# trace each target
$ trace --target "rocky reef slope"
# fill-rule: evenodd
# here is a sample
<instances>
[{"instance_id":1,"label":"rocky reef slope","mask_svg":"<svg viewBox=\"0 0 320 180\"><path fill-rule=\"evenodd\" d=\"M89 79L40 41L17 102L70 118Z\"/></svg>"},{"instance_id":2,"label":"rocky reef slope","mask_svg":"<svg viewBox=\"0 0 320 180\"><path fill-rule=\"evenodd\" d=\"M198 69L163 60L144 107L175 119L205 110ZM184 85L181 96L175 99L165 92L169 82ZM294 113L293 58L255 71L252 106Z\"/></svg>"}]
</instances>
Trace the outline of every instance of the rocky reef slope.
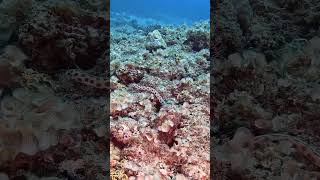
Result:
<instances>
[{"instance_id":1,"label":"rocky reef slope","mask_svg":"<svg viewBox=\"0 0 320 180\"><path fill-rule=\"evenodd\" d=\"M209 151L209 71L209 22L200 22L190 26L170 26L160 25L140 26L134 21L126 21L127 18L115 17L111 23L111 49L110 53L111 81L110 133L111 137L110 148L111 164L111 171L121 170L131 179L169 179L173 178L180 179L209 179L210 160Z\"/></svg>"},{"instance_id":2,"label":"rocky reef slope","mask_svg":"<svg viewBox=\"0 0 320 180\"><path fill-rule=\"evenodd\" d=\"M211 83L212 97L211 101L212 127L215 135L210 138L213 142L212 151L212 160L215 179L319 179L320 158L318 149L320 141L319 130L319 95L320 59L319 52L320 48L319 13L319 0L291 1L278 1L242 0L240 1L218 1L214 2L211 43L212 56Z\"/></svg>"},{"instance_id":3,"label":"rocky reef slope","mask_svg":"<svg viewBox=\"0 0 320 180\"><path fill-rule=\"evenodd\" d=\"M106 111L108 99L106 90L98 87L99 83L104 81L107 72L105 66L107 57L106 48L108 37L107 26L109 21L107 19L105 1L71 1L65 0L61 1L13 0L3 0L0 4L0 19L1 23L0 32L0 90L1 94L0 101L0 179L42 179L80 179L107 179L106 175L108 170L106 165L108 161L106 152L108 145L106 121L107 121ZM92 84L79 82L79 73L70 73L77 71L86 74Z\"/></svg>"}]
</instances>

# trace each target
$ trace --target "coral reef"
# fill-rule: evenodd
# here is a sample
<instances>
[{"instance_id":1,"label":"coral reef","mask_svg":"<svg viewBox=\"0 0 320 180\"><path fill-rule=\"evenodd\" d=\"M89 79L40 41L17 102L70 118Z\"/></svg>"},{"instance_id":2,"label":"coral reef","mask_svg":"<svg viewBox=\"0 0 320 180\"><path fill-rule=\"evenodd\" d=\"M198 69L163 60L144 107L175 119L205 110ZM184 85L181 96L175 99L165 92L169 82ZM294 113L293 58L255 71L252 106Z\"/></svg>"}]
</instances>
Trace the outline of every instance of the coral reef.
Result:
<instances>
[{"instance_id":1,"label":"coral reef","mask_svg":"<svg viewBox=\"0 0 320 180\"><path fill-rule=\"evenodd\" d=\"M111 91L110 128L110 167L112 172L122 171L131 179L209 179L210 160L209 149L209 48L209 26L207 21L201 22L191 26L146 26L146 28L126 21L127 18L118 16L112 20L111 33L111 49L110 53L111 83L117 85ZM199 42L197 38L202 38Z\"/></svg>"},{"instance_id":2,"label":"coral reef","mask_svg":"<svg viewBox=\"0 0 320 180\"><path fill-rule=\"evenodd\" d=\"M31 0L4 0L0 2L0 16L1 14L0 21L1 22L0 29L0 47L2 47L6 46L8 42L10 42L13 38L16 32L19 25L21 24L32 5L33 1Z\"/></svg>"},{"instance_id":3,"label":"coral reef","mask_svg":"<svg viewBox=\"0 0 320 180\"><path fill-rule=\"evenodd\" d=\"M216 4L212 14L214 21L213 31L217 34L213 36L213 51L216 51L218 55L225 57L244 48L254 47L268 56L273 56L273 51L294 40L304 38L309 39L317 35L317 28L319 27L319 23L315 21L318 15L317 9L318 7L317 1L310 0L302 1L283 1L275 3L268 1L267 2L259 0L254 1L242 0L239 2L225 1L217 3Z\"/></svg>"},{"instance_id":4,"label":"coral reef","mask_svg":"<svg viewBox=\"0 0 320 180\"><path fill-rule=\"evenodd\" d=\"M108 56L106 49L107 29L107 18L104 13L107 7L103 6L94 7L106 1L78 1L68 0L58 1L46 0L42 1L34 0L5 0L0 2L0 93L0 179L29 179L50 180L69 179L86 180L107 179L107 166L108 158L106 154L108 143L108 129L105 125L107 117L106 112L108 100L106 90L110 90L110 80L106 80L107 75L106 67Z\"/></svg>"},{"instance_id":5,"label":"coral reef","mask_svg":"<svg viewBox=\"0 0 320 180\"><path fill-rule=\"evenodd\" d=\"M83 10L72 1L53 1L52 3L44 2L44 6L38 4L32 7L32 11L28 15L27 19L19 26L18 34L19 42L27 54L31 58L29 66L40 71L55 72L62 69L78 67L85 69L89 69L96 65L96 60L106 49L106 42L107 37L106 32L106 26L105 19L102 17Z\"/></svg>"},{"instance_id":6,"label":"coral reef","mask_svg":"<svg viewBox=\"0 0 320 180\"><path fill-rule=\"evenodd\" d=\"M203 49L207 49L209 48L209 44L210 40L209 37L209 33L205 31L197 30L192 30L187 32L187 39L184 43L190 46L192 50L197 51L199 51Z\"/></svg>"},{"instance_id":7,"label":"coral reef","mask_svg":"<svg viewBox=\"0 0 320 180\"><path fill-rule=\"evenodd\" d=\"M211 104L213 136L211 138L212 142L212 161L214 169L213 175L214 179L319 179L319 146L320 138L318 125L319 111L319 101L318 97L319 79L319 23L313 21L318 12L314 9L320 7L313 1L280 1L276 3L272 1L242 1L236 2L216 1L213 16L217 20L212 23L211 49L213 53L211 74L212 78L211 85L212 95Z\"/></svg>"}]
</instances>

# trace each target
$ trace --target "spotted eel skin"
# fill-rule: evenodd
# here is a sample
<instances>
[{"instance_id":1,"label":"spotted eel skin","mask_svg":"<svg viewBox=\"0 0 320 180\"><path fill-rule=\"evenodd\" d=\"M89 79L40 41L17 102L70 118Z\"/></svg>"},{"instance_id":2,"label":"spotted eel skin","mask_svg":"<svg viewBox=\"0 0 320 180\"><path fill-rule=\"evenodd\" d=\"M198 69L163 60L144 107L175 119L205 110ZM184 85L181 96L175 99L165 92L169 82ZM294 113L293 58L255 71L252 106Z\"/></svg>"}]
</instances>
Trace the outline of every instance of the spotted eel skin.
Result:
<instances>
[{"instance_id":1,"label":"spotted eel skin","mask_svg":"<svg viewBox=\"0 0 320 180\"><path fill-rule=\"evenodd\" d=\"M87 86L93 87L98 89L109 90L110 88L110 84L108 80L91 75L90 75L79 70L73 70L68 70L66 73L67 77L72 80L79 83L83 84ZM132 83L129 87L139 91L145 91L155 95L156 99L157 98L161 105L165 105L165 101L162 97L158 91L153 88Z\"/></svg>"},{"instance_id":2,"label":"spotted eel skin","mask_svg":"<svg viewBox=\"0 0 320 180\"><path fill-rule=\"evenodd\" d=\"M67 77L74 81L88 86L98 88L96 89L108 90L110 86L109 81L103 78L97 77L96 76L90 75L79 70L68 70L66 73Z\"/></svg>"},{"instance_id":3,"label":"spotted eel skin","mask_svg":"<svg viewBox=\"0 0 320 180\"><path fill-rule=\"evenodd\" d=\"M153 88L146 86L144 86L133 83L134 84L130 84L129 88L131 88L135 90L141 91L145 91L150 93L154 95L158 100L161 105L164 105L166 102L165 101L157 90Z\"/></svg>"},{"instance_id":4,"label":"spotted eel skin","mask_svg":"<svg viewBox=\"0 0 320 180\"><path fill-rule=\"evenodd\" d=\"M315 165L319 168L320 168L320 155L318 151L307 143L295 137L289 135L283 134L279 134L275 133L273 134L268 134L257 136L256 135L255 140L263 139L272 140L286 140L292 143L294 148L296 149L298 153L300 153Z\"/></svg>"}]
</instances>

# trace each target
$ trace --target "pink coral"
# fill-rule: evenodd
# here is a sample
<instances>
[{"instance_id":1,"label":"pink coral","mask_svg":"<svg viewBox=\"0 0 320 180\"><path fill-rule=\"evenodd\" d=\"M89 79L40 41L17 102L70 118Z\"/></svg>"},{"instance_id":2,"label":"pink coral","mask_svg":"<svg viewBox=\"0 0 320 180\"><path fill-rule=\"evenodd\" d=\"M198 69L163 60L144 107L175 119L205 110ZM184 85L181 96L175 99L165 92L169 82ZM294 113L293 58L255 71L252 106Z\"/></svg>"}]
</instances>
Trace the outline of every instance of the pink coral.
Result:
<instances>
[{"instance_id":1,"label":"pink coral","mask_svg":"<svg viewBox=\"0 0 320 180\"><path fill-rule=\"evenodd\" d=\"M181 113L175 112L170 112L170 110L168 107L160 112L156 121L157 130L159 131L159 140L163 143L168 144L166 145L172 146L174 142L174 138L176 131L179 127L181 123L182 119L182 117Z\"/></svg>"}]
</instances>

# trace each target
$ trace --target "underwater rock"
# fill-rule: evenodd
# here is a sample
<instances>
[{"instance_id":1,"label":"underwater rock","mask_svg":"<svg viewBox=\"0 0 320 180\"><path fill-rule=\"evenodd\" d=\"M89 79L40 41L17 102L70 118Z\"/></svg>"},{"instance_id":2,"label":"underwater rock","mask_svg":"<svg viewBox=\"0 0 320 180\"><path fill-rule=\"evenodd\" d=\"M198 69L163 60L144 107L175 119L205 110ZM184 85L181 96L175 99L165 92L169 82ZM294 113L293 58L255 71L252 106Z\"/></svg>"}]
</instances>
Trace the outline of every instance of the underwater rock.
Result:
<instances>
[{"instance_id":1,"label":"underwater rock","mask_svg":"<svg viewBox=\"0 0 320 180\"><path fill-rule=\"evenodd\" d=\"M34 1L32 0L3 0L1 1L0 2L0 12L16 19L19 20L20 17L21 19L21 16L24 16L28 9L29 10L33 4Z\"/></svg>"},{"instance_id":2,"label":"underwater rock","mask_svg":"<svg viewBox=\"0 0 320 180\"><path fill-rule=\"evenodd\" d=\"M10 71L10 65L1 58L0 59L0 86L2 87L6 87L10 86L14 83L17 82L17 74L12 71Z\"/></svg>"},{"instance_id":3,"label":"underwater rock","mask_svg":"<svg viewBox=\"0 0 320 180\"><path fill-rule=\"evenodd\" d=\"M128 91L121 89L117 90L115 90L115 91L111 93L111 101L110 103L111 107L110 114L115 118L122 115L127 114L137 108L135 106L136 97L128 92Z\"/></svg>"},{"instance_id":4,"label":"underwater rock","mask_svg":"<svg viewBox=\"0 0 320 180\"><path fill-rule=\"evenodd\" d=\"M172 108L165 108L167 109L162 109L162 110L159 114L156 120L157 128L159 135L158 137L161 142L166 144L171 147L173 144L175 140L176 131L179 127L182 120L182 116L180 113L176 112L170 112L170 109Z\"/></svg>"},{"instance_id":5,"label":"underwater rock","mask_svg":"<svg viewBox=\"0 0 320 180\"><path fill-rule=\"evenodd\" d=\"M16 29L15 19L14 21L14 19L7 16L1 14L0 23L0 47L2 47L7 44L7 43Z\"/></svg>"},{"instance_id":6,"label":"underwater rock","mask_svg":"<svg viewBox=\"0 0 320 180\"><path fill-rule=\"evenodd\" d=\"M0 141L3 148L12 151L9 147L15 147L12 153L15 155L20 152L27 153L25 154L33 155L39 151L44 150L52 146L57 144L57 136L56 131L61 130L67 130L78 127L80 118L78 113L77 113L72 105L65 103L59 98L48 92L43 90L38 92L33 92L22 88L18 88L10 95L5 96L1 102L1 119L0 123L1 131ZM9 137L12 137L11 141L4 140Z\"/></svg>"},{"instance_id":7,"label":"underwater rock","mask_svg":"<svg viewBox=\"0 0 320 180\"><path fill-rule=\"evenodd\" d=\"M283 48L281 49L283 53L281 54L282 58L281 65L280 63L281 70L283 74L289 75L295 78L303 78L308 81L314 81L319 79L320 75L320 57L319 52L320 48L320 37L314 37L308 41L304 39L297 39L291 42Z\"/></svg>"},{"instance_id":8,"label":"underwater rock","mask_svg":"<svg viewBox=\"0 0 320 180\"><path fill-rule=\"evenodd\" d=\"M125 84L133 83L137 83L143 78L144 74L144 72L137 67L136 67L133 65L128 64L126 65L121 66L116 70L116 74L119 79L120 80Z\"/></svg>"},{"instance_id":9,"label":"underwater rock","mask_svg":"<svg viewBox=\"0 0 320 180\"><path fill-rule=\"evenodd\" d=\"M24 68L24 63L27 58L27 57L20 49L15 46L9 45L4 49L4 53L0 56L0 86L5 87L9 87L14 84L19 82L18 81L19 77L19 72L21 72Z\"/></svg>"},{"instance_id":10,"label":"underwater rock","mask_svg":"<svg viewBox=\"0 0 320 180\"><path fill-rule=\"evenodd\" d=\"M18 27L19 23L22 21L32 4L32 0L2 0L4 1L0 1L0 47L5 46L11 38L12 36L15 32Z\"/></svg>"},{"instance_id":11,"label":"underwater rock","mask_svg":"<svg viewBox=\"0 0 320 180\"><path fill-rule=\"evenodd\" d=\"M210 37L210 33L205 31L199 30L191 30L187 32L187 40L183 43L185 44L189 46L190 46L193 51L201 51L203 49L208 49L209 47Z\"/></svg>"},{"instance_id":12,"label":"underwater rock","mask_svg":"<svg viewBox=\"0 0 320 180\"><path fill-rule=\"evenodd\" d=\"M157 50L158 49L164 49L168 46L167 45L163 38L162 37L161 33L157 30L152 31L154 32L149 33L146 40L147 42L145 44L146 49L152 52Z\"/></svg>"},{"instance_id":13,"label":"underwater rock","mask_svg":"<svg viewBox=\"0 0 320 180\"><path fill-rule=\"evenodd\" d=\"M19 27L18 34L19 42L26 54L30 56L32 60L27 64L31 67L37 70L51 73L64 68L77 66L83 69L89 69L96 65L97 58L99 58L104 52L106 48L107 30L104 17L97 16L99 15L87 13L80 11L78 6L74 3L60 2L61 1L53 3L45 3L35 6L24 22Z\"/></svg>"},{"instance_id":14,"label":"underwater rock","mask_svg":"<svg viewBox=\"0 0 320 180\"><path fill-rule=\"evenodd\" d=\"M21 49L17 47L12 45L9 45L5 47L4 52L2 55L6 60L7 58L8 63L14 68L18 69L19 70L23 70L24 68L25 59L26 61L28 58Z\"/></svg>"}]
</instances>

